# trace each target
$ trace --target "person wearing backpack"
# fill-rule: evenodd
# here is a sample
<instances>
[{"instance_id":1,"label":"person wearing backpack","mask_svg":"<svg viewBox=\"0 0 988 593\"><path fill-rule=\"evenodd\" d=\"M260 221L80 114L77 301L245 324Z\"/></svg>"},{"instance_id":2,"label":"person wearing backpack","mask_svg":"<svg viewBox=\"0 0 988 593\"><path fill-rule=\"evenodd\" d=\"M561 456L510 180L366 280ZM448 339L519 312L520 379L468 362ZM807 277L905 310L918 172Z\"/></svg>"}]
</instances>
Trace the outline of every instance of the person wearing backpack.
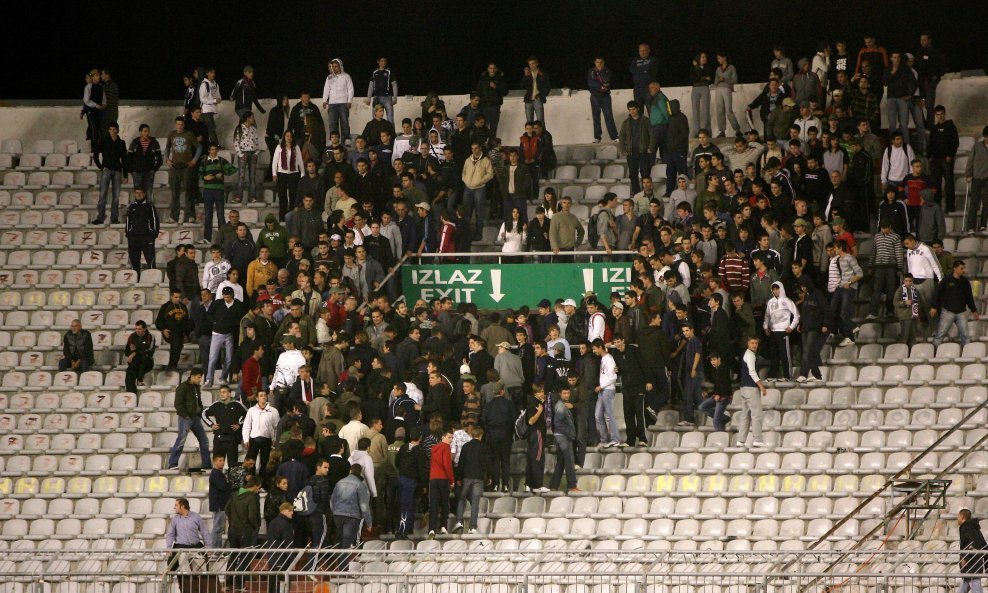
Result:
<instances>
[{"instance_id":1,"label":"person wearing backpack","mask_svg":"<svg viewBox=\"0 0 988 593\"><path fill-rule=\"evenodd\" d=\"M308 520L311 533L311 548L315 551L327 546L327 515L330 511L330 499L332 492L327 476L329 472L329 461L321 457L316 464L314 476L310 477L306 485L295 499L294 506L296 515ZM310 558L304 570L315 570L319 562L319 554L315 553Z\"/></svg>"},{"instance_id":2,"label":"person wearing backpack","mask_svg":"<svg viewBox=\"0 0 988 593\"><path fill-rule=\"evenodd\" d=\"M595 298L587 299L586 306L589 317L587 332L587 341L591 343L598 339L602 340L606 344L610 343L612 336L612 331L607 322L605 313L601 309L601 305Z\"/></svg>"}]
</instances>

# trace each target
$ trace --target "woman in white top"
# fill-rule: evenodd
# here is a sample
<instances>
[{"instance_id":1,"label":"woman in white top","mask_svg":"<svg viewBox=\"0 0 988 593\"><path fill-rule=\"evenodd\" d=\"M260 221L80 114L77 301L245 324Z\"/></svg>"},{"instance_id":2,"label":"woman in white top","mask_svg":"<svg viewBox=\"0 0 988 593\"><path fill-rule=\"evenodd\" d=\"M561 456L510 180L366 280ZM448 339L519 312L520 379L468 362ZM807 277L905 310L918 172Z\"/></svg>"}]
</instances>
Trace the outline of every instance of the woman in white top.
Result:
<instances>
[{"instance_id":1,"label":"woman in white top","mask_svg":"<svg viewBox=\"0 0 988 593\"><path fill-rule=\"evenodd\" d=\"M247 111L241 118L240 123L234 131L234 149L237 154L239 175L237 195L233 198L233 202L238 203L242 201L249 202L257 197L255 183L258 146L258 140L257 129L253 112ZM244 190L246 185L246 194Z\"/></svg>"},{"instance_id":2,"label":"woman in white top","mask_svg":"<svg viewBox=\"0 0 988 593\"><path fill-rule=\"evenodd\" d=\"M513 208L511 214L511 219L502 223L497 238L497 242L502 244L502 253L517 253L523 251L526 240L526 224L518 208ZM511 258L504 261L515 263L520 263L523 261L519 258Z\"/></svg>"},{"instance_id":3,"label":"woman in white top","mask_svg":"<svg viewBox=\"0 0 988 593\"><path fill-rule=\"evenodd\" d=\"M301 150L295 145L293 135L291 131L286 130L280 144L275 150L272 160L272 171L273 179L276 183L279 202L279 220L284 221L290 204L294 209L297 199L296 193L303 166Z\"/></svg>"},{"instance_id":4,"label":"woman in white top","mask_svg":"<svg viewBox=\"0 0 988 593\"><path fill-rule=\"evenodd\" d=\"M557 210L558 206L558 201L555 189L551 187L547 187L544 191L542 207L544 206L546 218L551 219L553 215Z\"/></svg>"}]
</instances>

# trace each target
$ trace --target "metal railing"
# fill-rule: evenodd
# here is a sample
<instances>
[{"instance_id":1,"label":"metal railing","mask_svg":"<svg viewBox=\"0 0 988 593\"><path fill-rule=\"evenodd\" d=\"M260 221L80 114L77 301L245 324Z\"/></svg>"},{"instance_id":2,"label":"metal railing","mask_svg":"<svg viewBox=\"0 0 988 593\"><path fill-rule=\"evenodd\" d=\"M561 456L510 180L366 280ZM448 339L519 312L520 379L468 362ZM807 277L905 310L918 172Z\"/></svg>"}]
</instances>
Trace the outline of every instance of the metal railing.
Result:
<instances>
[{"instance_id":1,"label":"metal railing","mask_svg":"<svg viewBox=\"0 0 988 593\"><path fill-rule=\"evenodd\" d=\"M527 258L531 257L538 258L561 258L567 261L563 263L581 263L574 260L578 258L582 261L589 257L590 264L595 261L595 257L602 261L607 261L606 258L615 257L634 256L638 252L629 250L613 250L609 253L605 250L593 250L583 251L578 250L574 251L561 251L557 253L552 251L494 252L431 253L423 253L410 258L418 257L426 259L485 259L489 258L496 259L498 263L503 263L502 258L510 260Z\"/></svg>"},{"instance_id":2,"label":"metal railing","mask_svg":"<svg viewBox=\"0 0 988 593\"><path fill-rule=\"evenodd\" d=\"M590 540L545 542L551 549L498 550L491 540L474 540L455 550L449 544L426 550L322 550L314 560L310 550L223 549L143 550L9 550L0 559L0 589L31 593L50 593L56 584L73 583L76 593L106 593L112 585L115 592L165 593L214 590L219 581L253 591L266 589L270 577L274 591L288 592L294 584L311 580L386 587L380 593L442 593L494 591L509 593L559 592L558 587L571 585L602 586L601 592L614 593L799 593L808 590L820 593L837 591L887 593L914 593L926 587L951 587L961 575L957 551L906 551L858 550L847 556L829 573L823 569L844 553L837 551L685 551L593 549ZM5 583L20 583L21 587L3 588ZM987 552L971 552L984 557Z\"/></svg>"}]
</instances>

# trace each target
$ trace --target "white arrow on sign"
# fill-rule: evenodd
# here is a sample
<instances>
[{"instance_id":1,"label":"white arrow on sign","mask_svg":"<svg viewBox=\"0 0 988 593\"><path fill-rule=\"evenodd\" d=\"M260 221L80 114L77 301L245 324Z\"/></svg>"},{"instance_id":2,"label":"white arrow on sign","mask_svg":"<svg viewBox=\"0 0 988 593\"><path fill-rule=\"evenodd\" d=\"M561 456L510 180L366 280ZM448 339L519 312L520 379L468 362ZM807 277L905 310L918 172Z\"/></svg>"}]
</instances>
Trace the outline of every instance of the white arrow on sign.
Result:
<instances>
[{"instance_id":1,"label":"white arrow on sign","mask_svg":"<svg viewBox=\"0 0 988 593\"><path fill-rule=\"evenodd\" d=\"M506 295L501 292L501 270L491 270L491 276L492 292L490 295L495 302L500 302Z\"/></svg>"},{"instance_id":2,"label":"white arrow on sign","mask_svg":"<svg viewBox=\"0 0 988 593\"><path fill-rule=\"evenodd\" d=\"M593 292L594 280L594 269L583 269L582 272L583 276L584 292Z\"/></svg>"}]
</instances>

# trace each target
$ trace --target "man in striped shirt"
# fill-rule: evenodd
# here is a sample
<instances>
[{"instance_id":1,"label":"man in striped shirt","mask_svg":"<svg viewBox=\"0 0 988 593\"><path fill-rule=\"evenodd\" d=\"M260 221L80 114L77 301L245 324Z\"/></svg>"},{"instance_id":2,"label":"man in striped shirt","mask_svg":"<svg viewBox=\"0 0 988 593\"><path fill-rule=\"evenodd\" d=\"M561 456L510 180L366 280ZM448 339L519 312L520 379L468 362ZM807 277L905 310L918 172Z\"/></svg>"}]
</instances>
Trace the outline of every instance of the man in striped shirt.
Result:
<instances>
[{"instance_id":1,"label":"man in striped shirt","mask_svg":"<svg viewBox=\"0 0 988 593\"><path fill-rule=\"evenodd\" d=\"M880 232L874 236L873 244L872 265L873 287L869 313L865 319L869 321L877 318L879 314L879 306L884 292L884 306L885 317L891 317L893 313L893 303L904 260L904 255L901 239L891 228L891 221L883 218L879 223Z\"/></svg>"},{"instance_id":2,"label":"man in striped shirt","mask_svg":"<svg viewBox=\"0 0 988 593\"><path fill-rule=\"evenodd\" d=\"M723 281L724 287L729 293L740 292L748 293L750 278L750 267L747 258L739 253L733 242L728 241L727 246L727 252L721 260L718 274Z\"/></svg>"}]
</instances>

